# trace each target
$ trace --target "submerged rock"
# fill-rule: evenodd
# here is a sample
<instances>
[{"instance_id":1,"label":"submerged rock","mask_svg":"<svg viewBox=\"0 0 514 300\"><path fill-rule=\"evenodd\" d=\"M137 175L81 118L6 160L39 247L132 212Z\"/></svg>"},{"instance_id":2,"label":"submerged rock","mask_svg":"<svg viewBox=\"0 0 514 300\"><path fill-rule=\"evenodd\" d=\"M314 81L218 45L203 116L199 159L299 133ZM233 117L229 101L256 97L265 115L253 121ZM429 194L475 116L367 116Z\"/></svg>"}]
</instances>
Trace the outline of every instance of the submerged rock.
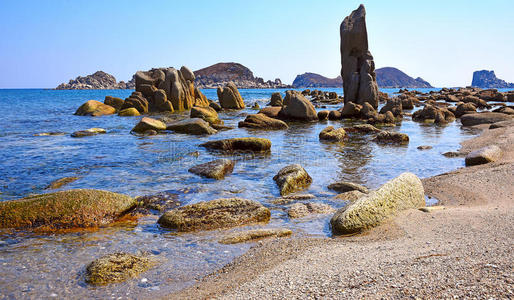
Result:
<instances>
[{"instance_id":1,"label":"submerged rock","mask_svg":"<svg viewBox=\"0 0 514 300\"><path fill-rule=\"evenodd\" d=\"M62 187L63 186L75 181L79 179L79 177L66 177L53 181L49 186L48 185L46 189L57 189Z\"/></svg>"},{"instance_id":2,"label":"submerged rock","mask_svg":"<svg viewBox=\"0 0 514 300\"><path fill-rule=\"evenodd\" d=\"M377 135L374 140L379 143L385 143L404 144L408 144L409 142L409 138L407 134L395 132L386 131L382 131L377 134Z\"/></svg>"},{"instance_id":3,"label":"submerged rock","mask_svg":"<svg viewBox=\"0 0 514 300\"><path fill-rule=\"evenodd\" d=\"M0 202L0 228L34 228L39 227L43 229L55 229L78 228L94 227L106 225L135 207L136 203L135 199L125 195L99 190L76 189L32 196L16 200Z\"/></svg>"},{"instance_id":4,"label":"submerged rock","mask_svg":"<svg viewBox=\"0 0 514 300\"><path fill-rule=\"evenodd\" d=\"M94 100L90 100L83 104L76 110L75 115L84 116L99 116L115 114L116 110L114 107L110 106L98 101Z\"/></svg>"},{"instance_id":5,"label":"submerged rock","mask_svg":"<svg viewBox=\"0 0 514 300\"><path fill-rule=\"evenodd\" d=\"M419 178L415 175L411 173L404 173L399 176L389 181L377 190L371 192L367 195L359 199L354 203L337 211L332 218L330 222L333 234L349 234L359 232L379 225L386 219L394 215L399 211L411 208L425 207L424 191L423 186Z\"/></svg>"},{"instance_id":6,"label":"submerged rock","mask_svg":"<svg viewBox=\"0 0 514 300\"><path fill-rule=\"evenodd\" d=\"M167 212L159 218L158 223L163 227L174 229L181 232L185 232L199 230L207 230L230 227L259 222L268 222L270 218L270 210L258 202L250 200L238 198L229 198L227 199L220 199L192 204L177 208Z\"/></svg>"},{"instance_id":7,"label":"submerged rock","mask_svg":"<svg viewBox=\"0 0 514 300\"><path fill-rule=\"evenodd\" d=\"M483 112L485 113L480 113L466 114L461 117L461 122L463 126L473 126L483 124L490 124L502 121L508 121L513 119L512 116L505 114L501 113L489 112Z\"/></svg>"},{"instance_id":8,"label":"submerged rock","mask_svg":"<svg viewBox=\"0 0 514 300\"><path fill-rule=\"evenodd\" d=\"M194 166L187 171L204 177L211 178L219 180L224 178L228 174L232 173L235 163L235 162L229 159L219 159L206 163Z\"/></svg>"},{"instance_id":9,"label":"submerged rock","mask_svg":"<svg viewBox=\"0 0 514 300\"><path fill-rule=\"evenodd\" d=\"M43 132L41 133L37 133L33 135L35 136L59 136L66 135L66 133L64 132Z\"/></svg>"},{"instance_id":10,"label":"submerged rock","mask_svg":"<svg viewBox=\"0 0 514 300\"><path fill-rule=\"evenodd\" d=\"M339 193L343 193L356 190L361 192L363 193L367 193L369 192L367 188L361 185L349 182L343 181L334 183L328 185L328 188L335 191Z\"/></svg>"},{"instance_id":11,"label":"submerged rock","mask_svg":"<svg viewBox=\"0 0 514 300\"><path fill-rule=\"evenodd\" d=\"M181 204L176 193L166 191L154 194L141 196L136 198L137 204L137 208L131 211L131 214L135 215L140 214L146 215L151 214L153 210L161 213L179 206Z\"/></svg>"},{"instance_id":12,"label":"submerged rock","mask_svg":"<svg viewBox=\"0 0 514 300\"><path fill-rule=\"evenodd\" d=\"M293 195L286 195L276 199L275 199L270 202L276 205L282 205L301 200L315 199L315 196L311 194L295 194Z\"/></svg>"},{"instance_id":13,"label":"submerged rock","mask_svg":"<svg viewBox=\"0 0 514 300\"><path fill-rule=\"evenodd\" d=\"M289 218L301 218L313 214L330 214L335 212L336 210L328 204L318 203L295 203L289 208L288 213Z\"/></svg>"},{"instance_id":14,"label":"submerged rock","mask_svg":"<svg viewBox=\"0 0 514 300\"><path fill-rule=\"evenodd\" d=\"M285 167L280 170L277 175L274 176L273 179L279 187L281 195L286 195L291 193L297 191L304 189L312 183L312 179L306 171L302 166L298 164L294 164Z\"/></svg>"},{"instance_id":15,"label":"submerged rock","mask_svg":"<svg viewBox=\"0 0 514 300\"><path fill-rule=\"evenodd\" d=\"M219 101L222 108L231 109L241 109L245 108L245 104L235 84L231 81L223 88L218 86L217 93Z\"/></svg>"},{"instance_id":16,"label":"submerged rock","mask_svg":"<svg viewBox=\"0 0 514 300\"><path fill-rule=\"evenodd\" d=\"M136 278L139 274L144 272L150 268L153 264L148 258L121 252L107 255L97 259L91 263L86 268L86 282L93 285L102 285L112 283L122 282L130 278Z\"/></svg>"},{"instance_id":17,"label":"submerged rock","mask_svg":"<svg viewBox=\"0 0 514 300\"><path fill-rule=\"evenodd\" d=\"M186 119L181 121L166 125L166 129L171 130L175 132L187 134L198 135L209 135L217 133L217 131L209 125L209 123L199 118L193 118L191 119Z\"/></svg>"},{"instance_id":18,"label":"submerged rock","mask_svg":"<svg viewBox=\"0 0 514 300\"><path fill-rule=\"evenodd\" d=\"M149 130L154 130L158 132L159 131L166 130L166 124L159 120L154 119L147 117L143 117L140 121L132 130L132 132L141 133L143 133Z\"/></svg>"},{"instance_id":19,"label":"submerged rock","mask_svg":"<svg viewBox=\"0 0 514 300\"><path fill-rule=\"evenodd\" d=\"M287 129L288 125L284 122L280 120L268 117L264 114L259 113L252 115L248 115L245 120L238 123L239 128L240 127L252 128L257 129L270 129L274 130Z\"/></svg>"},{"instance_id":20,"label":"submerged rock","mask_svg":"<svg viewBox=\"0 0 514 300\"><path fill-rule=\"evenodd\" d=\"M234 138L215 141L210 141L199 145L208 149L226 151L246 151L261 152L270 150L271 146L271 141L268 139L262 138L248 137L243 138Z\"/></svg>"},{"instance_id":21,"label":"submerged rock","mask_svg":"<svg viewBox=\"0 0 514 300\"><path fill-rule=\"evenodd\" d=\"M219 241L219 243L226 244L232 244L245 242L270 237L282 237L289 236L293 233L290 229L280 228L271 228L269 229L259 229L249 230L241 232L237 232L226 236Z\"/></svg>"},{"instance_id":22,"label":"submerged rock","mask_svg":"<svg viewBox=\"0 0 514 300\"><path fill-rule=\"evenodd\" d=\"M71 137L77 138L89 136L93 136L99 134L105 134L106 132L106 130L101 128L92 128L88 129L74 132L71 134Z\"/></svg>"},{"instance_id":23,"label":"submerged rock","mask_svg":"<svg viewBox=\"0 0 514 300\"><path fill-rule=\"evenodd\" d=\"M345 139L346 135L345 129L341 128L336 129L332 126L328 126L319 133L319 139L325 141L337 142L341 142Z\"/></svg>"},{"instance_id":24,"label":"submerged rock","mask_svg":"<svg viewBox=\"0 0 514 300\"><path fill-rule=\"evenodd\" d=\"M498 160L501 157L502 153L501 149L495 145L490 145L474 151L468 154L465 158L465 162L466 166L470 166L484 164Z\"/></svg>"}]
</instances>

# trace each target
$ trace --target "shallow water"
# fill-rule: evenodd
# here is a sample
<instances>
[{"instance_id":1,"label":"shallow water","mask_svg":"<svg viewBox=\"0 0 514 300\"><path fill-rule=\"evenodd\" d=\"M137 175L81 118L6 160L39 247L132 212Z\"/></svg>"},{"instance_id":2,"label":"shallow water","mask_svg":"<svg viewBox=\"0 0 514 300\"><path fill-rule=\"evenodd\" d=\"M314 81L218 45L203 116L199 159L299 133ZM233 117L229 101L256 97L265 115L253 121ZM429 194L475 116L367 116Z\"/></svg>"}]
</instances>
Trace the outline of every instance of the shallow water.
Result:
<instances>
[{"instance_id":1,"label":"shallow water","mask_svg":"<svg viewBox=\"0 0 514 300\"><path fill-rule=\"evenodd\" d=\"M386 129L407 133L411 138L408 146L379 145L371 141L369 135L352 134L345 144L321 143L318 137L319 132L328 125L343 126L340 121L328 121L309 124L291 123L288 130L266 131L237 128L237 124L246 114L255 113L250 107L257 101L263 108L273 92L285 90L240 90L248 109L219 114L226 124L235 128L211 136L199 137L173 133L148 137L138 137L128 133L141 117L106 116L97 118L73 116L75 109L88 99L102 100L107 95L126 97L132 92L127 90L59 91L49 90L0 90L0 104L4 108L0 130L0 201L16 199L34 193L48 192L45 188L54 180L69 176L79 176L78 180L67 185L61 189L82 188L103 189L135 196L167 191L177 193L183 204L225 197L239 197L257 200L272 209L272 220L265 227L283 226L293 229L295 235L329 235L328 216L290 221L287 217L283 206L272 205L271 201L280 195L272 178L283 166L299 162L313 178L313 183L306 192L317 196L314 200L341 207L346 204L329 200L336 194L325 187L334 181L347 180L375 188L403 172L410 171L421 177L428 177L464 166L463 158L446 158L441 153L457 150L461 141L478 132L460 127L459 121L443 126L412 122L408 117L398 126ZM248 249L252 244L222 245L216 241L224 234L241 228L177 235L156 225L156 216L142 218L138 224L120 224L94 232L72 233L41 236L32 234L6 233L0 235L0 298L49 298L53 297L124 298L152 298L183 288L198 278L222 266ZM237 161L233 174L220 181L201 178L186 171L191 167L223 156L197 146L205 141L244 136L266 137L272 141L271 154L231 157ZM84 270L87 263L102 255L117 251L147 252L160 262L157 266L136 279L103 287L91 287L84 283ZM106 128L108 134L82 138L70 138L69 133L92 127ZM33 136L38 133L62 131L68 134L60 136ZM215 90L204 90L209 99L217 99ZM421 145L432 145L433 149L421 151L416 148ZM341 94L343 89L327 89ZM338 105L326 109L337 109ZM383 90L391 93L396 90Z\"/></svg>"}]
</instances>

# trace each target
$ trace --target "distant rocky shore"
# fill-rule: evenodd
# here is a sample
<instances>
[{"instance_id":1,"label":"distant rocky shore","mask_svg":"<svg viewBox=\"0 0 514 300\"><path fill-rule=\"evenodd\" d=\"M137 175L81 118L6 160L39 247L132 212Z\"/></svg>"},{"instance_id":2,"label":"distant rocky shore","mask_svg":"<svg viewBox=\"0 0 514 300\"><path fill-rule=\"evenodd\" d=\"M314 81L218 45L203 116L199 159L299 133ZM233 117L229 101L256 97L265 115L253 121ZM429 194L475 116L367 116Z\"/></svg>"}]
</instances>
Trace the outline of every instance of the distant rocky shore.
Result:
<instances>
[{"instance_id":1,"label":"distant rocky shore","mask_svg":"<svg viewBox=\"0 0 514 300\"><path fill-rule=\"evenodd\" d=\"M134 78L127 82L122 81L118 82L114 76L102 71L98 71L90 75L84 76L79 76L73 80L71 80L67 83L63 83L56 87L57 90L68 90L91 89L135 89L135 83Z\"/></svg>"},{"instance_id":2,"label":"distant rocky shore","mask_svg":"<svg viewBox=\"0 0 514 300\"><path fill-rule=\"evenodd\" d=\"M476 71L473 73L472 86L482 88L514 88L514 83L509 83L501 79L497 78L494 71L480 70L482 71Z\"/></svg>"}]
</instances>

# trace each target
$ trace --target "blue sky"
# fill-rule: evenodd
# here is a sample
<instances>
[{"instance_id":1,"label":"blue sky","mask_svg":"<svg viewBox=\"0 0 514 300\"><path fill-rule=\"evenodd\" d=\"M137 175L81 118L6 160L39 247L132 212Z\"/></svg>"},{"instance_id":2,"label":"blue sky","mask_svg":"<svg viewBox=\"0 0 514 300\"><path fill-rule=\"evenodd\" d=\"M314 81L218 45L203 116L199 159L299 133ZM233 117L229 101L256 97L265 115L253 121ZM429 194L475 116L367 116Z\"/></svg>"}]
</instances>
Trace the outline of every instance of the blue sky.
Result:
<instances>
[{"instance_id":1,"label":"blue sky","mask_svg":"<svg viewBox=\"0 0 514 300\"><path fill-rule=\"evenodd\" d=\"M394 66L414 77L420 76L436 86L462 86L470 84L473 70L493 69L500 78L514 83L514 0L396 1L354 1L350 0L318 1L285 0L265 1L129 1L57 0L23 1L0 0L0 26L2 37L0 44L0 88L53 87L72 78L102 70L112 74L119 80L128 80L135 71L157 67L186 65L194 70L219 62L233 61L241 63L266 80L278 77L290 84L297 74L313 72L332 77L338 76L340 68L339 43L339 25L346 16L362 2L366 7L370 49L377 67Z\"/></svg>"}]
</instances>

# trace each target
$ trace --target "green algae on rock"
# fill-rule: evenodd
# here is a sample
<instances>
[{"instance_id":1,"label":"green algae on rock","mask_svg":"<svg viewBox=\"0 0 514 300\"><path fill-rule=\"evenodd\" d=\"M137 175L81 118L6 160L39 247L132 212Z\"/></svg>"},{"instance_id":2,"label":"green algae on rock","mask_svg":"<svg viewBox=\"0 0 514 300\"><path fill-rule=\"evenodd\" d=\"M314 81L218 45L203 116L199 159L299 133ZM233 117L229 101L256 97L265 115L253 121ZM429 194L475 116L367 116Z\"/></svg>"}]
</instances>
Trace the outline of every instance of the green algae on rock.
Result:
<instances>
[{"instance_id":1,"label":"green algae on rock","mask_svg":"<svg viewBox=\"0 0 514 300\"><path fill-rule=\"evenodd\" d=\"M153 263L149 258L143 257L121 252L110 254L97 259L88 265L86 269L86 282L93 285L103 285L113 283L122 282L130 278L135 278L140 274L152 267Z\"/></svg>"},{"instance_id":2,"label":"green algae on rock","mask_svg":"<svg viewBox=\"0 0 514 300\"><path fill-rule=\"evenodd\" d=\"M328 126L319 133L319 139L323 141L338 142L342 142L345 138L346 137L346 133L344 129L342 128L335 129L333 126Z\"/></svg>"},{"instance_id":3,"label":"green algae on rock","mask_svg":"<svg viewBox=\"0 0 514 300\"><path fill-rule=\"evenodd\" d=\"M259 229L249 230L241 232L237 232L226 236L221 239L218 243L225 244L233 244L245 242L270 237L282 237L289 236L293 233L290 229L282 228L271 228L269 229Z\"/></svg>"},{"instance_id":4,"label":"green algae on rock","mask_svg":"<svg viewBox=\"0 0 514 300\"><path fill-rule=\"evenodd\" d=\"M371 192L367 195L360 198L354 203L337 211L332 218L330 222L333 234L346 234L357 233L370 228L377 226L386 219L394 215L399 211L411 208L425 207L424 192L423 186L420 180L416 175L407 172L389 181L377 190Z\"/></svg>"},{"instance_id":5,"label":"green algae on rock","mask_svg":"<svg viewBox=\"0 0 514 300\"><path fill-rule=\"evenodd\" d=\"M180 232L186 232L198 230L208 230L212 229L232 227L246 224L269 221L270 217L270 210L257 201L238 198L225 198L201 202L180 207L167 212L159 218L158 223L163 227L174 229Z\"/></svg>"},{"instance_id":6,"label":"green algae on rock","mask_svg":"<svg viewBox=\"0 0 514 300\"><path fill-rule=\"evenodd\" d=\"M284 167L273 178L280 190L280 194L283 196L293 192L301 190L307 187L312 183L312 179L306 171L302 166L298 164L295 164Z\"/></svg>"},{"instance_id":7,"label":"green algae on rock","mask_svg":"<svg viewBox=\"0 0 514 300\"><path fill-rule=\"evenodd\" d=\"M135 207L136 200L126 195L100 190L76 189L32 196L16 200L0 202L0 228L45 228L50 230L57 229L80 228L94 227L106 225Z\"/></svg>"},{"instance_id":8,"label":"green algae on rock","mask_svg":"<svg viewBox=\"0 0 514 300\"><path fill-rule=\"evenodd\" d=\"M222 179L228 174L232 173L234 168L235 162L229 159L218 159L213 161L191 167L188 171L197 175L218 180Z\"/></svg>"},{"instance_id":9,"label":"green algae on rock","mask_svg":"<svg viewBox=\"0 0 514 300\"><path fill-rule=\"evenodd\" d=\"M214 141L210 141L199 145L208 149L226 151L245 151L262 152L270 150L271 146L271 142L269 139L252 137L246 137L242 138L234 138Z\"/></svg>"}]
</instances>

